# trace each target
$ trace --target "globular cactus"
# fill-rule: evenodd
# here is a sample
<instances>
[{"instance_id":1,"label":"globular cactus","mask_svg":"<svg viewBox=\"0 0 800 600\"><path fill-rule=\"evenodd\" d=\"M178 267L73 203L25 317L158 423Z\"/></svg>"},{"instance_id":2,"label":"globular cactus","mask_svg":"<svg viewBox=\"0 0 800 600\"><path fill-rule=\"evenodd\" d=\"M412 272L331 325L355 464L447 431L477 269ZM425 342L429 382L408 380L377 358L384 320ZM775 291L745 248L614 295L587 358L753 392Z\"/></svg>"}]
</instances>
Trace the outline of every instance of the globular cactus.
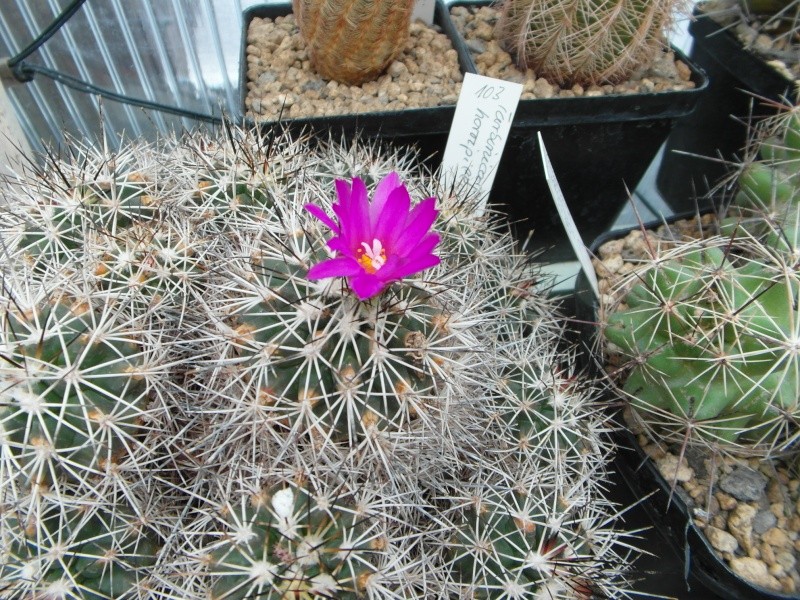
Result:
<instances>
[{"instance_id":1,"label":"globular cactus","mask_svg":"<svg viewBox=\"0 0 800 600\"><path fill-rule=\"evenodd\" d=\"M729 237L719 236L704 241L683 242L633 272L622 285L627 290L618 307L610 307L605 318L603 331L612 352L620 352L625 394L654 436L684 443L708 444L723 451L766 455L787 450L797 440L800 411L800 387L797 338L798 309L796 300L800 283L794 263L751 237L733 242Z\"/></svg>"},{"instance_id":2,"label":"globular cactus","mask_svg":"<svg viewBox=\"0 0 800 600\"><path fill-rule=\"evenodd\" d=\"M800 251L800 108L792 107L776 116L759 123L754 142L749 152L751 156L741 166L737 172L737 191L721 225L721 230L725 233L735 235L740 231L759 238L766 244L791 256L797 256Z\"/></svg>"},{"instance_id":3,"label":"globular cactus","mask_svg":"<svg viewBox=\"0 0 800 600\"><path fill-rule=\"evenodd\" d=\"M637 69L650 62L658 51L664 47L664 31L670 21L678 3L674 0L661 0L630 2L615 0L504 0L501 6L501 16L497 26L496 35L502 46L512 54L520 67L532 69L537 75L562 85L616 83L628 77Z\"/></svg>"},{"instance_id":4,"label":"globular cactus","mask_svg":"<svg viewBox=\"0 0 800 600\"><path fill-rule=\"evenodd\" d=\"M442 189L408 151L304 141L229 128L224 139L200 133L150 146L142 143L111 157L88 150L58 167L70 185L51 185L46 173L34 174L37 194L13 192L33 185L24 179L9 189L12 201L0 216L4 237L3 350L0 571L8 597L143 598L437 598L582 597L594 590L619 597L626 556L611 523L616 511L603 496L610 447L601 438L606 425L594 402L598 390L579 376L553 301L542 294L537 267L515 245L506 225L494 216L475 216L476 199L463 189ZM483 529L505 556L496 565L472 539ZM473 498L482 498L493 513L472 514ZM521 533L511 530L519 516L526 524Z\"/></svg>"},{"instance_id":5,"label":"globular cactus","mask_svg":"<svg viewBox=\"0 0 800 600\"><path fill-rule=\"evenodd\" d=\"M403 50L408 39L410 22L415 0L293 0L293 11L301 34L308 46L309 56L313 67L322 77L350 85L357 85L377 78Z\"/></svg>"}]
</instances>

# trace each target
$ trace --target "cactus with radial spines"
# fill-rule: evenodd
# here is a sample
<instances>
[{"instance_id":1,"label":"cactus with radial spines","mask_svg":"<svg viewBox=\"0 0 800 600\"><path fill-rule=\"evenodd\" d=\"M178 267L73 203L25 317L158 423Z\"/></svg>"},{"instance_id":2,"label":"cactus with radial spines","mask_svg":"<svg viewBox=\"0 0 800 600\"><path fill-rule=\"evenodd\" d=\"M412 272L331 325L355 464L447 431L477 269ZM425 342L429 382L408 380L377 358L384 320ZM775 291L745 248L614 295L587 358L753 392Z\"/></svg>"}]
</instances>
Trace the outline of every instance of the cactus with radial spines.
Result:
<instances>
[{"instance_id":1,"label":"cactus with radial spines","mask_svg":"<svg viewBox=\"0 0 800 600\"><path fill-rule=\"evenodd\" d=\"M798 436L797 423L800 416L800 366L796 341L798 317L797 295L800 291L800 279L792 261L752 237L734 242L729 237L716 237L703 241L685 242L633 272L624 284L631 287L619 306L608 309L603 330L613 352L622 354L623 390L644 423L653 429L653 435L690 443L711 445L724 451L766 455L787 450Z\"/></svg>"},{"instance_id":2,"label":"cactus with radial spines","mask_svg":"<svg viewBox=\"0 0 800 600\"><path fill-rule=\"evenodd\" d=\"M749 152L751 156L738 168L736 184L738 188L721 226L722 233L734 235L745 233L756 237L774 249L790 256L797 256L800 251L800 108L795 106L759 123Z\"/></svg>"},{"instance_id":3,"label":"cactus with radial spines","mask_svg":"<svg viewBox=\"0 0 800 600\"><path fill-rule=\"evenodd\" d=\"M212 598L238 600L254 597L274 598L290 596L353 599L363 597L369 580L375 573L379 555L384 553L387 542L381 521L367 509L357 493L341 490L302 478L272 485L224 506L216 517L222 521L222 536L203 552L210 552L210 572L215 577Z\"/></svg>"},{"instance_id":4,"label":"cactus with radial spines","mask_svg":"<svg viewBox=\"0 0 800 600\"><path fill-rule=\"evenodd\" d=\"M496 36L500 44L514 56L518 65L524 69L532 69L537 75L562 85L616 83L629 77L635 70L647 65L664 46L664 32L681 0L639 0L634 2L619 0L504 0L500 7L501 15L496 28Z\"/></svg>"},{"instance_id":5,"label":"cactus with radial spines","mask_svg":"<svg viewBox=\"0 0 800 600\"><path fill-rule=\"evenodd\" d=\"M132 582L127 595L182 598L247 597L254 591L266 599L306 593L308 597L455 598L462 592L446 542L463 523L465 491L486 496L500 480L522 485L549 523L562 519L567 508L536 499L578 498L611 519L601 491L608 451L598 439L603 420L590 408L592 392L573 386L572 357L556 350L564 339L551 301L537 289L537 269L517 247L501 220L474 216L475 199L464 189L437 189L436 178L423 171L409 152L322 143L313 147L279 135L268 145L260 133L228 129L225 139L196 134L150 147L142 144L130 163L117 162L116 178L139 173L148 214L120 213L122 221L103 212L104 224L30 264L30 244L20 244L28 221L47 231L51 214L36 195L24 195L0 214L0 224L15 237L2 268L17 311L26 280L58 301L53 327L73 339L70 323L106 323L110 348L129 338L137 346L118 350L145 377L141 403L124 396L118 409L136 407L137 418L117 426L128 445L102 447L103 436L85 437L90 456L112 456L83 478L73 464L84 457L71 446L53 457L31 450L23 458L47 462L67 456L54 476L26 488L15 483L35 468L18 462L7 435L0 470L4 482L3 523L14 535L0 547L5 556L27 555L26 562L11 561L3 578L22 594L39 591L84 565L72 560L29 578L38 556L48 555L54 544L41 542L57 529L72 532L70 552L87 538L114 541ZM314 202L330 215L337 178L361 177L372 190L389 171L397 171L414 200L437 195L441 265L389 285L382 294L360 302L344 279L308 280L308 268L331 255L325 245L332 233L303 207ZM622 563L609 549L619 534L582 515L583 557ZM279 539L265 523L276 522L275 496L291 489L300 537ZM78 335L60 358L61 373L70 373L67 361L91 360ZM34 514L41 505L38 542L30 543L17 515ZM621 582L613 568L598 574L596 584L613 596ZM307 555L308 530L313 525L330 554ZM568 569L555 596L566 598L581 576ZM71 385L99 372L78 366L59 385ZM84 296L90 311L72 314L72 297ZM272 547L265 558L243 523ZM87 512L85 529L74 527L74 505ZM58 413L70 431L76 418L68 407ZM594 546L588 542L596 529L612 541ZM108 510L123 517L124 525L104 518ZM543 582L537 590L550 593L560 584ZM66 179L85 180L77 166ZM101 157L83 161L91 172ZM84 350L78 358L69 352L71 345ZM49 520L55 506L60 520Z\"/></svg>"},{"instance_id":6,"label":"cactus with radial spines","mask_svg":"<svg viewBox=\"0 0 800 600\"><path fill-rule=\"evenodd\" d=\"M358 85L377 78L403 50L408 39L410 22L415 0L293 0L293 12L301 34L306 42L312 66L322 77L349 85Z\"/></svg>"}]
</instances>

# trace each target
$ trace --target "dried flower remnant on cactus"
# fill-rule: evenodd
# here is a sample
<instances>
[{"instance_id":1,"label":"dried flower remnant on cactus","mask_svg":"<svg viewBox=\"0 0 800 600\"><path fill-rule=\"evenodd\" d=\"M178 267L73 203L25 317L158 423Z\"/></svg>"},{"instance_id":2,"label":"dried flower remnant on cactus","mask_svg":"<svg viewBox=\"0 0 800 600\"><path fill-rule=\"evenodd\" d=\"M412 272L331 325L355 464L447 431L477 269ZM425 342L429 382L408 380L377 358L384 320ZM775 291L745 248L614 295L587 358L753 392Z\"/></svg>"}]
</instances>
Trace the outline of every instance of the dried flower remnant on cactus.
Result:
<instances>
[{"instance_id":1,"label":"dried flower remnant on cactus","mask_svg":"<svg viewBox=\"0 0 800 600\"><path fill-rule=\"evenodd\" d=\"M392 172L380 181L370 202L366 185L360 178L354 178L351 185L341 179L336 181L338 200L332 207L338 219L338 223L331 219L320 206L309 204L305 208L336 234L327 244L337 255L314 265L308 272L308 279L320 279L332 277L346 277L350 286L360 300L365 300L380 294L390 283L415 274L439 264L440 259L432 252L440 240L439 235L429 230L439 212L435 208L435 197L429 197L412 207L409 193L397 174Z\"/></svg>"}]
</instances>

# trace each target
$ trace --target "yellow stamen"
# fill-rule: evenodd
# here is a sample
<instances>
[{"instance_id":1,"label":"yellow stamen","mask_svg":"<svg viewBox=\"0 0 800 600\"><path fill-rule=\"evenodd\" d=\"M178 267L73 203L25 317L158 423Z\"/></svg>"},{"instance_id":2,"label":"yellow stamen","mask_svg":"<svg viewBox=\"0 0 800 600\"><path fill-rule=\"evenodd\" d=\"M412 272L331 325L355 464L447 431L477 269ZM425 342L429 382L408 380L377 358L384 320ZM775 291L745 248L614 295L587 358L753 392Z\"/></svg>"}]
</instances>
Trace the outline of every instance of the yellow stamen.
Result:
<instances>
[{"instance_id":1,"label":"yellow stamen","mask_svg":"<svg viewBox=\"0 0 800 600\"><path fill-rule=\"evenodd\" d=\"M361 243L362 248L357 249L357 260L368 274L374 274L386 263L386 254L381 242L377 239L373 239L371 248L365 241Z\"/></svg>"}]
</instances>

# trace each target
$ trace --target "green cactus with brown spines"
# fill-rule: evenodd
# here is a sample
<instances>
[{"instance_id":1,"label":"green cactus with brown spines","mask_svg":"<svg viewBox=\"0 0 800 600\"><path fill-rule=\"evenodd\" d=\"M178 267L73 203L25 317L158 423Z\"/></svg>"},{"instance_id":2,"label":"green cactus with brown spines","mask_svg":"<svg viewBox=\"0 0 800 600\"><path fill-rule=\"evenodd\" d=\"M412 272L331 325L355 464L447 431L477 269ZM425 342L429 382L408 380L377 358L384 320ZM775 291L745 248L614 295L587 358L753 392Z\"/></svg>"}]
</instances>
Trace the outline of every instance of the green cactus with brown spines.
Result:
<instances>
[{"instance_id":1,"label":"green cactus with brown spines","mask_svg":"<svg viewBox=\"0 0 800 600\"><path fill-rule=\"evenodd\" d=\"M377 78L403 50L408 39L410 22L415 0L293 0L293 12L302 35L308 46L309 57L314 68L322 77L350 85L357 85Z\"/></svg>"},{"instance_id":2,"label":"green cactus with brown spines","mask_svg":"<svg viewBox=\"0 0 800 600\"><path fill-rule=\"evenodd\" d=\"M653 435L666 436L680 442L708 444L728 452L767 454L787 450L798 436L797 423L800 413L800 367L796 340L799 315L796 300L800 284L795 268L770 248L752 239L738 241L734 246L728 237L717 237L704 241L683 243L631 275L626 282L630 288L620 308L611 308L604 321L605 337L623 357L624 392L645 423L654 429Z\"/></svg>"},{"instance_id":3,"label":"green cactus with brown spines","mask_svg":"<svg viewBox=\"0 0 800 600\"><path fill-rule=\"evenodd\" d=\"M533 70L536 74L561 85L617 83L627 78L637 69L649 63L664 46L664 30L669 24L678 2L674 0L638 0L634 2L618 0L504 0L501 6L501 16L495 33L502 46L514 56L520 68Z\"/></svg>"}]
</instances>

